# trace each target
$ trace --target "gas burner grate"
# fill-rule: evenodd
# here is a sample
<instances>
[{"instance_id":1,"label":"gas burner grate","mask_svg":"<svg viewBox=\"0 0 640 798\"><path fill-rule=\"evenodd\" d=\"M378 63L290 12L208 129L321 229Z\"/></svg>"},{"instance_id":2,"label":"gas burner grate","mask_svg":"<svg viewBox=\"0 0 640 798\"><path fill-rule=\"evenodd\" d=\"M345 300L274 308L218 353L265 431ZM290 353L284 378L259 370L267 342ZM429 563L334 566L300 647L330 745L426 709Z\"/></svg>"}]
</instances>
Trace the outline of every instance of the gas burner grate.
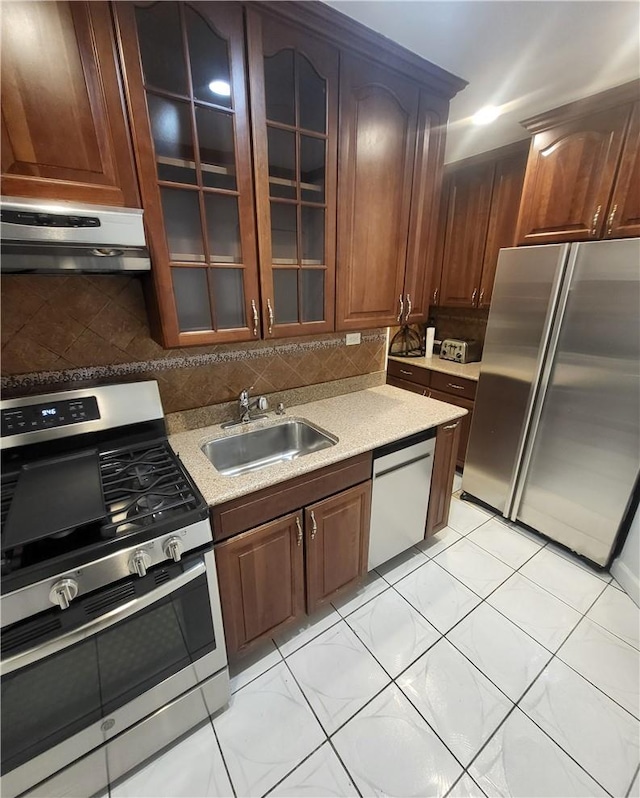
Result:
<instances>
[{"instance_id":1,"label":"gas burner grate","mask_svg":"<svg viewBox=\"0 0 640 798\"><path fill-rule=\"evenodd\" d=\"M103 537L111 537L148 526L168 516L174 516L196 509L199 505L199 500L168 444L160 444L156 446L123 450L100 454L100 466L108 520L102 529Z\"/></svg>"}]
</instances>

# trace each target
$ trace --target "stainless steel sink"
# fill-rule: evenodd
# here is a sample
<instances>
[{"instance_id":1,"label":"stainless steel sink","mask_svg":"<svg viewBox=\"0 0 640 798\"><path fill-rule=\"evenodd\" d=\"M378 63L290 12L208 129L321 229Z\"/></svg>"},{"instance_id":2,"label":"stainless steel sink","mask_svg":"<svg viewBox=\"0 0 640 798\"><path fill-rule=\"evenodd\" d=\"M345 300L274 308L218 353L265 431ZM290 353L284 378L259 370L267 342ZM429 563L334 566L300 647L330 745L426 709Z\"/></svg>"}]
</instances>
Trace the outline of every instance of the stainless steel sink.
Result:
<instances>
[{"instance_id":1,"label":"stainless steel sink","mask_svg":"<svg viewBox=\"0 0 640 798\"><path fill-rule=\"evenodd\" d=\"M286 420L272 426L239 433L235 435L219 438L205 444L201 447L204 454L221 474L232 476L240 475L264 468L270 465L290 460L335 445L338 439L307 422L296 420Z\"/></svg>"}]
</instances>

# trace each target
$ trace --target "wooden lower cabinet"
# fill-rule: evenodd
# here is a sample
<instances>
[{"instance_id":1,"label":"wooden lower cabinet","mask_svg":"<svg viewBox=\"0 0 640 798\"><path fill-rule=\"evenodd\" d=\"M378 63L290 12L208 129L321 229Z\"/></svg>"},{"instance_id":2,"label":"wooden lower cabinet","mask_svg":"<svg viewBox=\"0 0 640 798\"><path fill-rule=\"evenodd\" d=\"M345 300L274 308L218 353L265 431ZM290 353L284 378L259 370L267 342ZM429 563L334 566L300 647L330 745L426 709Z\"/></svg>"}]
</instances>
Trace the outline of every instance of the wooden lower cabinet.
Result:
<instances>
[{"instance_id":1,"label":"wooden lower cabinet","mask_svg":"<svg viewBox=\"0 0 640 798\"><path fill-rule=\"evenodd\" d=\"M307 551L306 562L307 610L310 614L337 592L354 583L366 573L368 556L371 497L371 482L369 481L313 505L305 509L305 526Z\"/></svg>"},{"instance_id":2,"label":"wooden lower cabinet","mask_svg":"<svg viewBox=\"0 0 640 798\"><path fill-rule=\"evenodd\" d=\"M371 481L368 480L297 511L244 532L215 545L215 552L228 656L241 654L259 640L272 635L305 614L309 613L364 576L367 569L371 495Z\"/></svg>"},{"instance_id":3,"label":"wooden lower cabinet","mask_svg":"<svg viewBox=\"0 0 640 798\"><path fill-rule=\"evenodd\" d=\"M447 525L459 442L462 419L450 423L440 425L437 430L435 451L425 537L426 539Z\"/></svg>"},{"instance_id":4,"label":"wooden lower cabinet","mask_svg":"<svg viewBox=\"0 0 640 798\"><path fill-rule=\"evenodd\" d=\"M429 397L434 399L458 406L467 410L468 412L460 421L460 429L459 440L456 452L456 465L463 469L464 466L470 431L474 401L470 399L452 395L448 393L444 393L434 389L430 389L428 393Z\"/></svg>"},{"instance_id":5,"label":"wooden lower cabinet","mask_svg":"<svg viewBox=\"0 0 640 798\"><path fill-rule=\"evenodd\" d=\"M302 535L302 513L294 513L239 535L215 546L215 552L227 649L230 656L278 627L299 617L305 613L303 544Z\"/></svg>"}]
</instances>

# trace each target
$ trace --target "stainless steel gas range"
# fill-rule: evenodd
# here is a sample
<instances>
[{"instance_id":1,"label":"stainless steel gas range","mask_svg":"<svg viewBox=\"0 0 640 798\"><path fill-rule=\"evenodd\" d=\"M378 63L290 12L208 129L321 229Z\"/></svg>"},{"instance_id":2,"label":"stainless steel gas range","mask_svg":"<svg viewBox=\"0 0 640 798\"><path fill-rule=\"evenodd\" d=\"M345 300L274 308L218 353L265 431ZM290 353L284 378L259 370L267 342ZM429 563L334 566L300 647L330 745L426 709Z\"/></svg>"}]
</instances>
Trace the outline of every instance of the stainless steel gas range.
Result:
<instances>
[{"instance_id":1,"label":"stainless steel gas range","mask_svg":"<svg viewBox=\"0 0 640 798\"><path fill-rule=\"evenodd\" d=\"M2 438L1 547L2 554L1 611L1 720L2 795L89 796L111 783L225 705L229 697L229 681L213 548L207 506L168 443L157 383L149 381L1 401Z\"/></svg>"}]
</instances>

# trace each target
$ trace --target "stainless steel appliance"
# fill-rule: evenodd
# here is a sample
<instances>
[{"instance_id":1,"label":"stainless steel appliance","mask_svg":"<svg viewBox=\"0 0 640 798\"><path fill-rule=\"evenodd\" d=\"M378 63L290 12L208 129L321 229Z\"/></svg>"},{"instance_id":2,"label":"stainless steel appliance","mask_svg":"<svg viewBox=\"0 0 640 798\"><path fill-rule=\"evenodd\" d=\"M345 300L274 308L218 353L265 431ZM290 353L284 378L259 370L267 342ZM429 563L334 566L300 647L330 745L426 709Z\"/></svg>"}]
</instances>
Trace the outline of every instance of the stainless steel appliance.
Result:
<instances>
[{"instance_id":1,"label":"stainless steel appliance","mask_svg":"<svg viewBox=\"0 0 640 798\"><path fill-rule=\"evenodd\" d=\"M3 795L93 795L228 703L229 681L213 548L206 504L168 443L157 383L149 381L6 400L0 403L2 431L2 554L0 708Z\"/></svg>"},{"instance_id":2,"label":"stainless steel appliance","mask_svg":"<svg viewBox=\"0 0 640 798\"><path fill-rule=\"evenodd\" d=\"M3 272L47 273L65 271L102 273L121 272L142 272L150 270L150 260L144 233L142 210L18 198L2 197L0 201L1 267Z\"/></svg>"},{"instance_id":3,"label":"stainless steel appliance","mask_svg":"<svg viewBox=\"0 0 640 798\"><path fill-rule=\"evenodd\" d=\"M440 358L457 362L463 364L480 361L481 353L481 347L480 342L475 340L445 339L441 344L439 355Z\"/></svg>"},{"instance_id":4,"label":"stainless steel appliance","mask_svg":"<svg viewBox=\"0 0 640 798\"><path fill-rule=\"evenodd\" d=\"M424 539L432 473L436 430L432 429L379 448L374 452L373 469L373 481L368 570L375 568Z\"/></svg>"},{"instance_id":5,"label":"stainless steel appliance","mask_svg":"<svg viewBox=\"0 0 640 798\"><path fill-rule=\"evenodd\" d=\"M640 319L640 238L507 249L500 252L463 478L463 491L499 510L505 517L520 521L597 564L609 563L619 530L629 509L640 466Z\"/></svg>"}]
</instances>

